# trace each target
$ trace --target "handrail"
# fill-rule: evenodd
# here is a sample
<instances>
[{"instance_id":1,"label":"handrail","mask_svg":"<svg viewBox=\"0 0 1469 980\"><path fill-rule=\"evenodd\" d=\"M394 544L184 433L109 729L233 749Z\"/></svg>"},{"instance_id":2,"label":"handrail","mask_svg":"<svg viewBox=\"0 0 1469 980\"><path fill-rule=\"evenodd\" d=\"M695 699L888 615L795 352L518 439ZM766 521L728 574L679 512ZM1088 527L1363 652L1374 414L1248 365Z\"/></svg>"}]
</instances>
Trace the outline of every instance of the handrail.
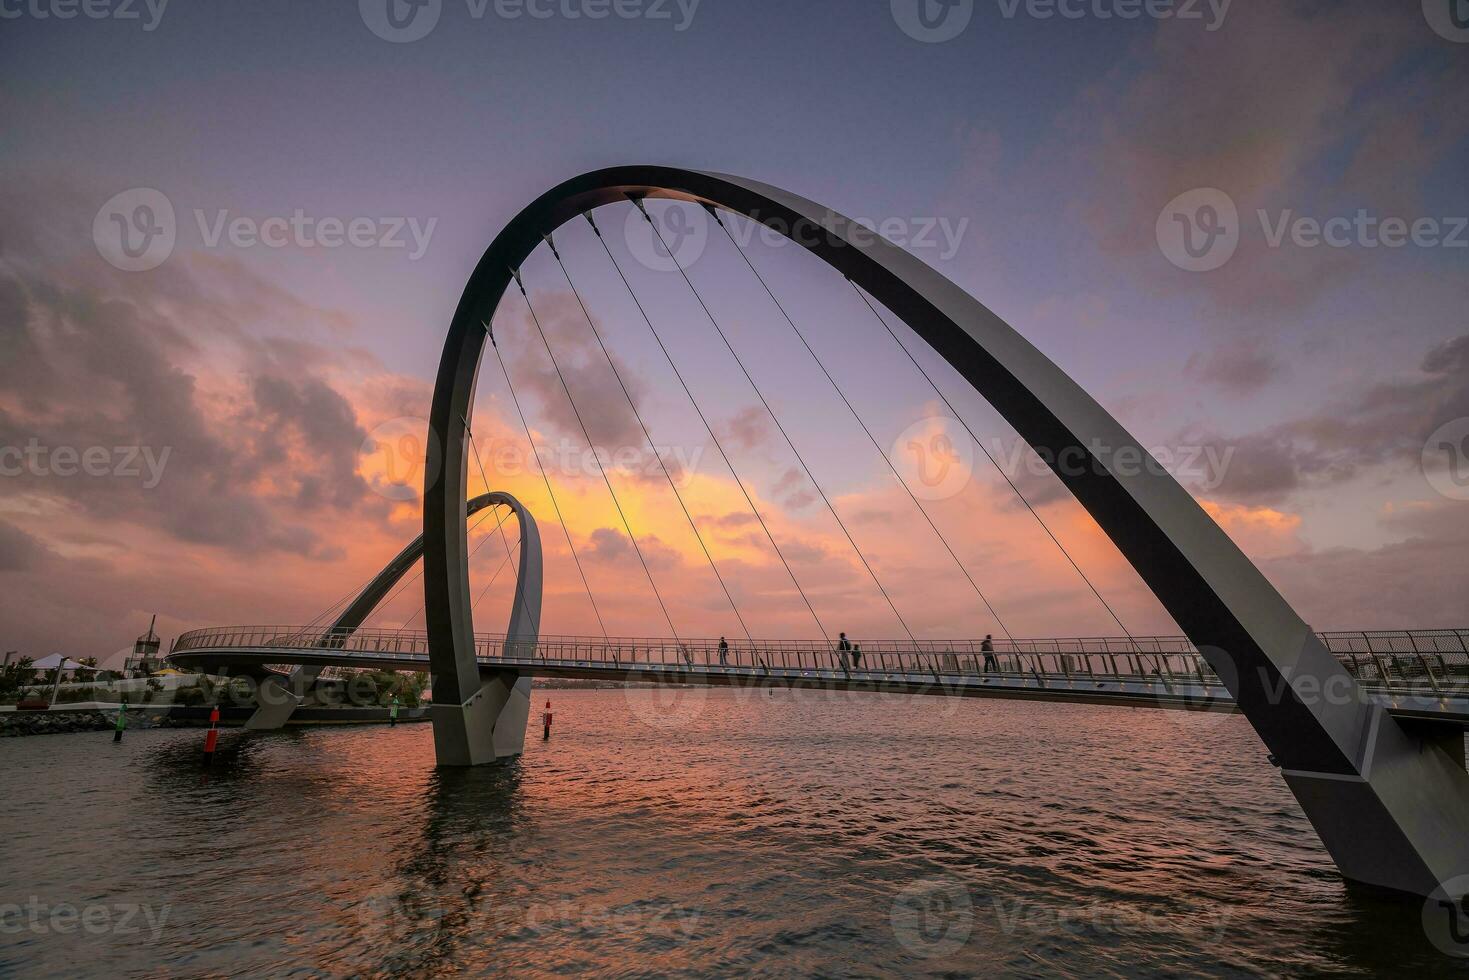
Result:
<instances>
[{"instance_id":1,"label":"handrail","mask_svg":"<svg viewBox=\"0 0 1469 980\"><path fill-rule=\"evenodd\" d=\"M840 671L846 676L914 674L940 676L1020 675L1043 685L1048 681L1136 680L1162 684L1170 693L1179 682L1209 687L1223 684L1204 658L1184 637L1144 637L1126 641L1133 651L1119 657L1114 651L1115 638L993 640L994 668L989 670L982 645L973 641L912 643L887 640L859 643L860 657L831 649L822 643L797 641L730 641L722 653L719 640L645 639L547 635L532 641L507 641L503 634L476 634L475 653L479 659L583 665L606 664L620 670L644 668L685 672L736 669L777 670L807 675L822 671ZM1318 634L1351 675L1366 685L1398 692L1443 695L1446 689L1469 690L1469 652L1464 651L1461 630L1420 630ZM192 630L177 637L172 654L241 648L343 653L413 655L428 656L427 634L397 631L309 629L291 626L229 626ZM1436 675L1424 654L1431 653L1441 666ZM1156 652L1137 656L1142 643L1150 644Z\"/></svg>"}]
</instances>

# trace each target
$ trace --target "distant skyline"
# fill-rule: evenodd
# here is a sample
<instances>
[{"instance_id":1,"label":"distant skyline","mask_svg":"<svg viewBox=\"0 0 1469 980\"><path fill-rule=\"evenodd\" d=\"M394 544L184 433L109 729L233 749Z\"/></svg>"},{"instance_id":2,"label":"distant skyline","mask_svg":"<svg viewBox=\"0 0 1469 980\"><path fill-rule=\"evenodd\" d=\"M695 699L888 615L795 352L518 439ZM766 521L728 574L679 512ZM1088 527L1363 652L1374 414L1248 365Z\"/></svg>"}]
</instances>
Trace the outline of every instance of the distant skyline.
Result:
<instances>
[{"instance_id":1,"label":"distant skyline","mask_svg":"<svg viewBox=\"0 0 1469 980\"><path fill-rule=\"evenodd\" d=\"M1173 457L1185 484L1317 629L1465 626L1469 550L1469 428L1469 115L1454 109L1469 80L1469 47L1426 4L1200 3L1201 18L1113 17L1126 3L1065 6L1081 16L1036 16L1042 5L890 3L625 3L601 19L595 0L534 4L378 4L137 6L141 17L52 17L54 4L7 5L0 23L0 168L0 605L0 644L32 655L110 656L158 614L164 636L207 623L305 622L364 581L419 531L419 502L382 487L388 440L420 431L446 327L473 265L499 228L542 190L590 168L664 162L754 177L870 221L995 310L1114 412L1143 444ZM688 246L689 273L917 635L934 638L1000 632L724 235L679 204L650 207ZM594 216L828 628L877 639L903 633L678 275L661 265L630 205ZM684 497L757 635L811 637L817 631L587 223L574 222L555 240L658 444L688 474ZM613 481L683 635L735 633L738 627L556 263L543 247L521 272L595 443L624 455ZM731 226L884 448L936 436L944 408L848 285L803 252ZM1015 635L1116 634L1117 629L981 454L970 479L924 503ZM539 443L563 456L557 500L614 633L667 632L599 474L576 461L587 443L516 292L497 314L497 337ZM918 357L1135 633L1175 632L1171 620L1054 478L1029 473L1012 431L926 349ZM518 494L537 515L547 556L546 632L596 632L596 625L495 360L482 363L474 433L496 487ZM504 575L476 614L478 630L503 629L509 593ZM383 611L381 625L420 627L416 586ZM494 576L505 549L493 540L475 555L476 589Z\"/></svg>"}]
</instances>

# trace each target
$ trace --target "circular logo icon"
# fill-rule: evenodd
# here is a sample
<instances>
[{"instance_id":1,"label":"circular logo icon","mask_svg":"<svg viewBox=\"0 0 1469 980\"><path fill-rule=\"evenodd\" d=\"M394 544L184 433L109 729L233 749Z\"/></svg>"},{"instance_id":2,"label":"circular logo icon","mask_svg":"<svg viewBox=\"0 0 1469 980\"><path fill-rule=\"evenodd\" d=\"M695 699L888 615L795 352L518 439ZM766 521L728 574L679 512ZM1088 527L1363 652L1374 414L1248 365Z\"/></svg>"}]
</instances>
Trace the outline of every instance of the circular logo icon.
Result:
<instances>
[{"instance_id":1,"label":"circular logo icon","mask_svg":"<svg viewBox=\"0 0 1469 980\"><path fill-rule=\"evenodd\" d=\"M635 717L643 723L655 729L666 730L682 728L691 724L703 713L709 690L702 686L671 686L662 684L647 688L623 687L624 699Z\"/></svg>"},{"instance_id":2,"label":"circular logo icon","mask_svg":"<svg viewBox=\"0 0 1469 980\"><path fill-rule=\"evenodd\" d=\"M891 0L891 10L894 21L904 33L915 40L926 43L940 43L954 39L968 27L974 12L974 0Z\"/></svg>"},{"instance_id":3,"label":"circular logo icon","mask_svg":"<svg viewBox=\"0 0 1469 980\"><path fill-rule=\"evenodd\" d=\"M394 43L408 43L422 39L434 29L442 13L442 0L359 0L359 12L364 23L373 34L382 39Z\"/></svg>"},{"instance_id":4,"label":"circular logo icon","mask_svg":"<svg viewBox=\"0 0 1469 980\"><path fill-rule=\"evenodd\" d=\"M1421 459L1422 471L1430 486L1443 497L1455 500L1469 500L1469 417L1462 417L1440 426L1425 442Z\"/></svg>"},{"instance_id":5,"label":"circular logo icon","mask_svg":"<svg viewBox=\"0 0 1469 980\"><path fill-rule=\"evenodd\" d=\"M949 955L961 949L967 941L973 929L973 914L972 903L967 886L954 878L935 878L920 881L906 887L894 899L890 912L890 922L895 936L901 945L915 955L926 958Z\"/></svg>"},{"instance_id":6,"label":"circular logo icon","mask_svg":"<svg viewBox=\"0 0 1469 980\"><path fill-rule=\"evenodd\" d=\"M1453 878L1441 884L1425 901L1422 911L1422 922L1425 933L1434 946L1449 956L1469 960L1469 874Z\"/></svg>"},{"instance_id":7,"label":"circular logo icon","mask_svg":"<svg viewBox=\"0 0 1469 980\"><path fill-rule=\"evenodd\" d=\"M960 422L950 416L929 416L905 428L891 444L888 456L894 467L911 491L921 500L935 501L951 498L965 489L973 476L976 447L968 432Z\"/></svg>"},{"instance_id":8,"label":"circular logo icon","mask_svg":"<svg viewBox=\"0 0 1469 980\"><path fill-rule=\"evenodd\" d=\"M1447 40L1457 43L1469 43L1469 0L1423 0L1423 10L1426 21L1434 32Z\"/></svg>"},{"instance_id":9,"label":"circular logo icon","mask_svg":"<svg viewBox=\"0 0 1469 980\"><path fill-rule=\"evenodd\" d=\"M1216 188L1198 188L1175 197L1160 213L1155 228L1157 243L1164 256L1178 268L1193 272L1206 272L1221 268L1234 254L1240 241L1240 226L1237 208L1228 194Z\"/></svg>"},{"instance_id":10,"label":"circular logo icon","mask_svg":"<svg viewBox=\"0 0 1469 980\"><path fill-rule=\"evenodd\" d=\"M358 472L374 492L390 500L401 501L415 500L421 497L425 483L438 474L442 459L439 445L426 420L414 417L399 417L380 424L371 430L359 449Z\"/></svg>"},{"instance_id":11,"label":"circular logo icon","mask_svg":"<svg viewBox=\"0 0 1469 980\"><path fill-rule=\"evenodd\" d=\"M93 222L93 238L100 255L113 266L123 271L136 272L151 270L162 264L171 254L176 243L176 218L172 203L162 192L151 188L132 188L113 196L98 211Z\"/></svg>"},{"instance_id":12,"label":"circular logo icon","mask_svg":"<svg viewBox=\"0 0 1469 980\"><path fill-rule=\"evenodd\" d=\"M1153 681L1153 694L1161 700L1166 699L1171 708L1160 713L1170 721L1195 732L1215 729L1239 711L1235 708L1221 707L1221 700L1229 699L1238 687L1238 668L1234 658L1226 649L1215 647L1205 647L1200 650L1205 662L1202 674L1192 659L1148 653L1112 654L1110 658L1120 665L1124 659L1141 670L1148 680ZM1105 658L1094 656L1092 662L1096 665Z\"/></svg>"},{"instance_id":13,"label":"circular logo icon","mask_svg":"<svg viewBox=\"0 0 1469 980\"><path fill-rule=\"evenodd\" d=\"M636 206L629 211L623 228L625 241L635 260L648 269L660 272L672 272L688 268L700 258L707 246L710 232L708 214L700 206L678 202L657 210L644 203L648 217Z\"/></svg>"}]
</instances>

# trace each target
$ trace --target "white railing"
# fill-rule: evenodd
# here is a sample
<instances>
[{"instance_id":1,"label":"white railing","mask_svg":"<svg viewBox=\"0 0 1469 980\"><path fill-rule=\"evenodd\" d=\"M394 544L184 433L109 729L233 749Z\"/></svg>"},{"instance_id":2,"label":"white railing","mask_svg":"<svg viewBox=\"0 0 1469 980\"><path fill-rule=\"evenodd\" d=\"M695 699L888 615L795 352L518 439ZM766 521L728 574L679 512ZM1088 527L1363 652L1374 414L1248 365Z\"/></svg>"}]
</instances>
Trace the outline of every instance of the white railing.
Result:
<instances>
[{"instance_id":1,"label":"white railing","mask_svg":"<svg viewBox=\"0 0 1469 980\"><path fill-rule=\"evenodd\" d=\"M1091 637L1005 640L981 641L860 642L850 653L817 641L730 641L723 647L714 639L618 638L546 635L534 643L508 642L503 634L477 634L475 640L477 658L635 671L641 668L782 671L818 671L947 676L994 673L1053 678L1149 679L1219 685L1221 679L1185 637ZM1321 639L1353 676L1372 688L1438 693L1469 692L1469 630L1429 630L1320 633ZM344 630L283 626L212 627L185 633L175 642L172 653L240 649L321 650L422 657L427 668L428 636L422 631Z\"/></svg>"}]
</instances>

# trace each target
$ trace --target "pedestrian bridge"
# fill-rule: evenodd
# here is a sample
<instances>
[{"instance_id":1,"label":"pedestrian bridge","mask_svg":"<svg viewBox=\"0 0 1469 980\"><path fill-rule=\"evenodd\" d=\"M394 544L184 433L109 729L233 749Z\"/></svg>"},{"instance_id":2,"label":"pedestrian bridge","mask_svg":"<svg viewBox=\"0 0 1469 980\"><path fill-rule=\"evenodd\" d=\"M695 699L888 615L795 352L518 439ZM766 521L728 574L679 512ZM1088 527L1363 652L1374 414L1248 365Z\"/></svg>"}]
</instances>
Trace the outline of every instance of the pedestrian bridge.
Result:
<instances>
[{"instance_id":1,"label":"pedestrian bridge","mask_svg":"<svg viewBox=\"0 0 1469 980\"><path fill-rule=\"evenodd\" d=\"M424 464L422 535L320 627L209 628L180 636L170 656L175 664L250 674L262 682L253 728L279 727L323 671L360 667L431 672L435 759L444 766L495 764L522 752L533 676L656 679L670 683L770 685L1218 710L1238 709L1249 721L1346 878L1421 897L1469 891L1469 776L1463 760L1469 662L1463 630L1316 634L1204 509L1104 407L1011 326L936 270L846 216L789 192L743 178L657 166L630 166L572 177L527 205L496 235L476 266L448 328L431 404ZM984 452L1043 541L1058 552L1124 639L1021 640L936 516L885 447L861 388L838 380L800 323L806 321L739 239L757 231L774 232L826 267L844 305L830 320L850 344L877 344L982 449L984 443L914 350L929 350L1013 429L1120 552L1188 639L1138 638L1004 467ZM740 604L747 594L726 573L670 469L587 301L599 295L579 289L593 263L635 331L654 342L676 384L665 387L696 418L769 548L775 580L810 612L813 637L835 632L783 550L792 541L762 513L746 454L725 450L719 416L687 378L645 298L648 287L596 221L643 228L676 289L703 315L676 319L678 332L705 336L721 369L763 409L779 450L850 547L846 558L907 643L865 643L860 659L823 642L765 642L753 634ZM556 356L563 338L542 326L547 288L569 298L608 371L669 487L731 619L731 647L686 638L691 610L669 605L642 547L608 466L591 454L629 549L628 575L645 579L669 640L611 639L515 385L527 356L544 354L558 383L527 403L544 410L564 402L585 446L597 445L583 412ZM788 348L812 370L800 404L826 391L840 402L912 508L902 517L973 593L974 632L997 635L991 660L976 643L919 641L925 629L894 580L905 571L870 561L823 480L760 387L761 363L786 354L740 328L753 302L797 344ZM581 582L600 637L556 637L541 630L543 556L536 520L485 465L472 425L481 364L494 365L534 460L571 563L564 580ZM730 261L743 309L734 316L680 255L647 206L659 201L706 225L718 253ZM495 530L517 577L503 635L477 634L469 562ZM367 620L421 558L425 633L369 631ZM472 529L504 507L521 530L517 563L501 519L471 548ZM484 483L482 496L470 496L471 473Z\"/></svg>"},{"instance_id":2,"label":"pedestrian bridge","mask_svg":"<svg viewBox=\"0 0 1469 980\"><path fill-rule=\"evenodd\" d=\"M503 634L480 634L475 637L475 657L486 675L509 670L531 676L649 681L718 686L768 686L1086 703L1162 709L1233 711L1236 704L1225 683L1186 637L1158 637L997 640L988 663L981 641L859 643L857 652L848 655L809 641L733 642L721 653L718 640L544 636L535 641L508 641ZM1299 680L1280 697L1363 698L1399 718L1469 726L1469 629L1318 633L1319 637L1356 682L1357 690L1313 690ZM427 632L256 626L199 629L180 635L167 658L176 665L217 672L286 678L294 667L430 671Z\"/></svg>"}]
</instances>

